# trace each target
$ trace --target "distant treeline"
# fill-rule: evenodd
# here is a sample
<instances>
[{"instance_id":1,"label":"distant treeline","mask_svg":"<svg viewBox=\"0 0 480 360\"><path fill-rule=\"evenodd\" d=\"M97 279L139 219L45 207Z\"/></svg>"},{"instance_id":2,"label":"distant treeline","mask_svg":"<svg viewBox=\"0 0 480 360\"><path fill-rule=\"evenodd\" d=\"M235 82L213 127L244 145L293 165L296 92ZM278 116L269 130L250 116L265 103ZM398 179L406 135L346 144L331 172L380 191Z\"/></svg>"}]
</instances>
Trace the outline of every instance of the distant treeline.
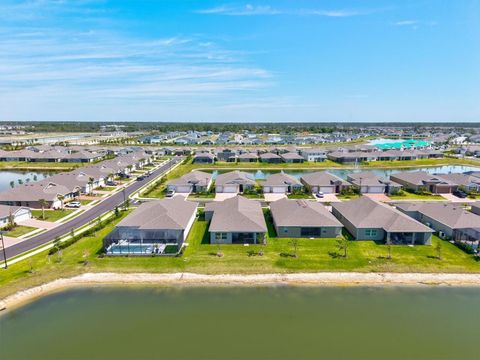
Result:
<instances>
[{"instance_id":1,"label":"distant treeline","mask_svg":"<svg viewBox=\"0 0 480 360\"><path fill-rule=\"evenodd\" d=\"M194 122L188 123L164 122L119 122L115 123L111 122L40 122L32 121L30 122L0 122L0 126L5 125L30 126L29 131L40 132L98 132L103 129L110 130L115 130L115 125L119 126L119 130L131 132L138 131L160 132L177 131L186 131L190 130L199 131L212 131L216 132L223 131L239 132L244 130L252 132L290 133L307 132L328 133L339 130L355 129L369 127L383 127L388 128L392 127L415 128L436 128L440 127L449 128L475 128L480 127L480 122L474 123L407 123L403 122L393 123L343 123L339 124L325 123L214 123L198 123Z\"/></svg>"}]
</instances>

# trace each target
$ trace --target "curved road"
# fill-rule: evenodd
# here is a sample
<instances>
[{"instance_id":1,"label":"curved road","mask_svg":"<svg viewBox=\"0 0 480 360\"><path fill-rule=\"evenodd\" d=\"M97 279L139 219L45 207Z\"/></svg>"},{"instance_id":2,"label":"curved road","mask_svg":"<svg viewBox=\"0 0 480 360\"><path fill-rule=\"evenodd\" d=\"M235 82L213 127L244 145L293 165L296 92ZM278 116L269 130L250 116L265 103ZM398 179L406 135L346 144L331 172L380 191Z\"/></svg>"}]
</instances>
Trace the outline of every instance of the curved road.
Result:
<instances>
[{"instance_id":1,"label":"curved road","mask_svg":"<svg viewBox=\"0 0 480 360\"><path fill-rule=\"evenodd\" d=\"M6 248L6 257L8 259L36 248L70 232L73 229L79 228L103 214L111 210L120 205L124 202L124 195L122 190L105 199L97 205L74 218L52 229L19 243ZM167 171L172 167L184 159L181 157L175 157L151 173L153 174L141 181L136 181L125 188L125 196L127 197L138 190L147 183L158 177ZM0 261L4 260L3 252L0 250Z\"/></svg>"}]
</instances>

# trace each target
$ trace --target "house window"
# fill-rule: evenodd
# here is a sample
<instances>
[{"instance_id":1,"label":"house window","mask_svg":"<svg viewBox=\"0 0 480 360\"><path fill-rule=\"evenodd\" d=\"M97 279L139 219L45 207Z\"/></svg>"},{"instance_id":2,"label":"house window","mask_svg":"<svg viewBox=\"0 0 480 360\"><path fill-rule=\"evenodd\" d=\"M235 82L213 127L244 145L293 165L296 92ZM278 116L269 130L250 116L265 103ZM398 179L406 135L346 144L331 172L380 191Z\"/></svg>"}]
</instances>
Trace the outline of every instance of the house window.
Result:
<instances>
[{"instance_id":1,"label":"house window","mask_svg":"<svg viewBox=\"0 0 480 360\"><path fill-rule=\"evenodd\" d=\"M302 227L301 230L301 236L304 237L309 237L320 236L321 230L321 228L315 227Z\"/></svg>"},{"instance_id":2,"label":"house window","mask_svg":"<svg viewBox=\"0 0 480 360\"><path fill-rule=\"evenodd\" d=\"M216 234L215 232L215 239L218 240L227 240L227 233L221 233L217 232Z\"/></svg>"},{"instance_id":3,"label":"house window","mask_svg":"<svg viewBox=\"0 0 480 360\"><path fill-rule=\"evenodd\" d=\"M366 229L365 231L365 235L371 237L373 237L377 236L377 230L375 229Z\"/></svg>"}]
</instances>

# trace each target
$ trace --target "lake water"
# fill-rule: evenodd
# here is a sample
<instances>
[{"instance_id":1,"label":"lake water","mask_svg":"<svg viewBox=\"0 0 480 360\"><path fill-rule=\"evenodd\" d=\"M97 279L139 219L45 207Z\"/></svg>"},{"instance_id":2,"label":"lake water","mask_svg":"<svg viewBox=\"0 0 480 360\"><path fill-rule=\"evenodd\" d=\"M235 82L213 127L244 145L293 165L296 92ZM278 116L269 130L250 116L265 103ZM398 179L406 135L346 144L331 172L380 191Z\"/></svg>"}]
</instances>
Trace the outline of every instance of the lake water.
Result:
<instances>
[{"instance_id":1,"label":"lake water","mask_svg":"<svg viewBox=\"0 0 480 360\"><path fill-rule=\"evenodd\" d=\"M130 359L342 359L478 359L478 333L480 321L480 288L323 288L267 287L261 288L201 288L127 289L103 288L74 290L46 297L17 310L0 315L0 359L90 359Z\"/></svg>"},{"instance_id":2,"label":"lake water","mask_svg":"<svg viewBox=\"0 0 480 360\"><path fill-rule=\"evenodd\" d=\"M54 172L44 171L28 171L6 170L0 170L0 192L11 188L10 182L13 181L15 182L15 186L19 185L18 179L25 183L28 181L39 181L51 176Z\"/></svg>"},{"instance_id":3,"label":"lake water","mask_svg":"<svg viewBox=\"0 0 480 360\"><path fill-rule=\"evenodd\" d=\"M444 166L418 168L402 168L380 169L363 169L359 168L345 169L334 169L336 168L317 170L291 170L285 169L284 172L299 178L304 174L319 171L327 171L340 177L346 179L348 174L358 172L372 172L381 177L387 178L392 174L405 171L425 171L432 174L436 173L440 174L457 173L462 173L472 171L480 171L480 167L456 165L446 165ZM265 180L266 176L274 173L278 173L280 171L268 170L254 170L252 171L244 170L253 174L256 180ZM232 170L221 170L219 171L213 171L213 177L215 178L220 173L231 171Z\"/></svg>"}]
</instances>

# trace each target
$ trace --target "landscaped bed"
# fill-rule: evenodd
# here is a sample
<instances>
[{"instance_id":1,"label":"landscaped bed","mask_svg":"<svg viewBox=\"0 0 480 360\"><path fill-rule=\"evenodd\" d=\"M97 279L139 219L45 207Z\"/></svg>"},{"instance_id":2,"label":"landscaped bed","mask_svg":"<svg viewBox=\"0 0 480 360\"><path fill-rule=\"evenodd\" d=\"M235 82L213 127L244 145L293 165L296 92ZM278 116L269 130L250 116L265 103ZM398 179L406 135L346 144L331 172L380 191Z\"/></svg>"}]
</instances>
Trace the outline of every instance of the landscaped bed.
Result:
<instances>
[{"instance_id":1,"label":"landscaped bed","mask_svg":"<svg viewBox=\"0 0 480 360\"><path fill-rule=\"evenodd\" d=\"M15 228L3 234L8 237L12 237L17 238L36 230L36 228L27 226L17 225Z\"/></svg>"}]
</instances>

